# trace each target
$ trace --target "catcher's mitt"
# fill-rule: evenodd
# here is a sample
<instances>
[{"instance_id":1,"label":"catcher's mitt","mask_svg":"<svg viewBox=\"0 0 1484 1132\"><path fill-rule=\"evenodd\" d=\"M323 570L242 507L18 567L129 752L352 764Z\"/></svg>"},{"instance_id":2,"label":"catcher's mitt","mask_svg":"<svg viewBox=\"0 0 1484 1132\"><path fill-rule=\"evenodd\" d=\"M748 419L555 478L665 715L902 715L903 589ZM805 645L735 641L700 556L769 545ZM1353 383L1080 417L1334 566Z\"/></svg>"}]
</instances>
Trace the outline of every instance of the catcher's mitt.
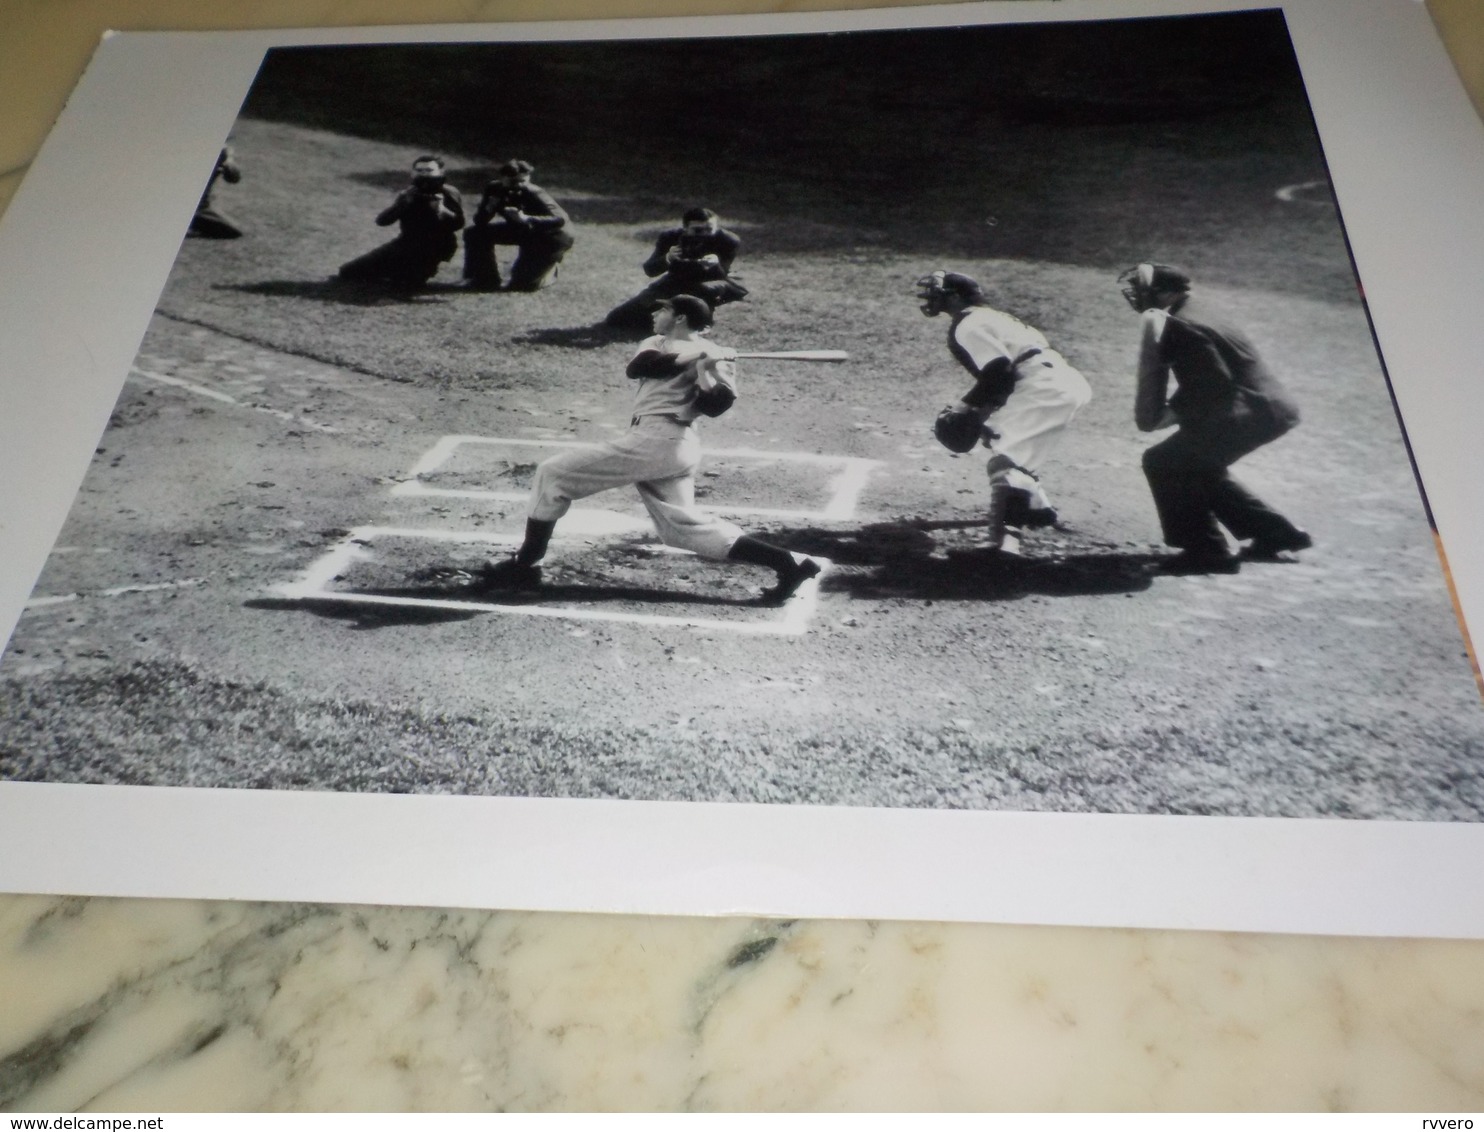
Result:
<instances>
[{"instance_id":1,"label":"catcher's mitt","mask_svg":"<svg viewBox=\"0 0 1484 1132\"><path fill-rule=\"evenodd\" d=\"M934 435L943 446L954 453L966 453L972 450L982 437L982 422L974 411L948 406L939 411L933 426Z\"/></svg>"}]
</instances>

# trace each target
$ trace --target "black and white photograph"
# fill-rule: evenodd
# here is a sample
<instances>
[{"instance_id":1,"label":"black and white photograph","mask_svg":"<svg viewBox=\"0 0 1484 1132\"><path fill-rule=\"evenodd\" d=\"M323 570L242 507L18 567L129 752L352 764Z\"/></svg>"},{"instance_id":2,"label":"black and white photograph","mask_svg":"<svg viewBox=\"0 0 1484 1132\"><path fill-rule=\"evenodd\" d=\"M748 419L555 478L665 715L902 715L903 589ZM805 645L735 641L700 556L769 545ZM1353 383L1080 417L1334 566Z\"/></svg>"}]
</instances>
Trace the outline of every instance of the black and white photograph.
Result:
<instances>
[{"instance_id":1,"label":"black and white photograph","mask_svg":"<svg viewBox=\"0 0 1484 1132\"><path fill-rule=\"evenodd\" d=\"M13 782L1076 813L1475 822L1484 816L1484 709L1371 327L1299 65L1281 10L1100 21L610 41L334 45L271 49L210 169L169 277L76 500L0 662L0 777Z\"/></svg>"}]
</instances>

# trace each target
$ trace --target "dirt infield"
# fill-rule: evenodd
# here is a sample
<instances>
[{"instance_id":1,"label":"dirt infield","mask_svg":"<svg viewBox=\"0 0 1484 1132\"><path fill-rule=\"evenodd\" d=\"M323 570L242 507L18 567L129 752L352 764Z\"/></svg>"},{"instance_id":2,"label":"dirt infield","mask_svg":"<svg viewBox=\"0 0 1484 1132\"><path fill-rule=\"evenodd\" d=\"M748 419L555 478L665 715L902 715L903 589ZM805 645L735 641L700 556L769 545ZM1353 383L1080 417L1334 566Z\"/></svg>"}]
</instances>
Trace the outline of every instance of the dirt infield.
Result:
<instances>
[{"instance_id":1,"label":"dirt infield","mask_svg":"<svg viewBox=\"0 0 1484 1132\"><path fill-rule=\"evenodd\" d=\"M1244 261L1209 286L1276 363L1306 411L1301 429L1242 463L1242 478L1296 516L1318 543L1298 564L1249 564L1237 577L1158 578L1149 569L1164 553L1137 459L1145 442L1131 424L1134 320L1113 285L1111 264L963 253L947 263L797 216L727 215L748 242L741 267L753 298L721 312L716 339L745 349L844 348L845 365L743 362L739 406L704 427L701 502L786 547L828 559L826 574L781 610L758 601L766 572L665 551L631 491L586 500L558 529L543 591L495 598L467 587L469 573L518 538L534 462L566 445L603 441L627 424L629 340L595 326L603 311L641 284L636 266L670 207L615 209L597 184L548 182L577 219L578 242L555 288L537 295L464 293L448 266L429 290L404 299L343 288L327 276L383 234L369 223L409 158L404 147L247 118L235 131L244 184L219 200L250 232L232 244L187 241L70 519L0 667L0 777L26 780L1155 813L1463 819L1484 818L1484 718L1362 311L1352 295L1243 285ZM932 441L931 415L966 385L943 346L945 323L917 312L910 281L940 264L975 274L998 302L1042 326L1096 390L1045 479L1064 524L1029 535L1023 564L997 567L975 552L985 494L982 453L953 458ZM1305 233L1292 256L1344 252L1333 216L1311 200L1277 201L1279 156L1258 165L1262 204ZM477 182L478 159L450 154L457 180ZM1218 159L1202 175L1230 177Z\"/></svg>"}]
</instances>

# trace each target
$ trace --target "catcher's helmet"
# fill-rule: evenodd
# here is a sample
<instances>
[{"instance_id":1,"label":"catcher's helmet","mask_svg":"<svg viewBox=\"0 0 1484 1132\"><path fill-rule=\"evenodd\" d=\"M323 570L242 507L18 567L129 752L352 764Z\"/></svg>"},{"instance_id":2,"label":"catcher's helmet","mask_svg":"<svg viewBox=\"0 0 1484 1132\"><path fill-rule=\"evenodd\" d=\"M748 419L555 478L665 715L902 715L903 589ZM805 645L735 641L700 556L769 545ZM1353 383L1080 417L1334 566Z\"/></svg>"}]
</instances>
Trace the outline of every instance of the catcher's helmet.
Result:
<instances>
[{"instance_id":1,"label":"catcher's helmet","mask_svg":"<svg viewBox=\"0 0 1484 1132\"><path fill-rule=\"evenodd\" d=\"M944 312L946 300L951 296L959 297L969 305L983 304L985 297L981 285L969 276L940 269L917 280L916 285L920 308L925 316L932 317Z\"/></svg>"},{"instance_id":2,"label":"catcher's helmet","mask_svg":"<svg viewBox=\"0 0 1484 1132\"><path fill-rule=\"evenodd\" d=\"M1183 293L1190 289L1190 277L1177 268L1162 264L1144 262L1122 272L1118 278L1122 294L1134 310L1143 312L1156 306L1155 295L1161 292Z\"/></svg>"}]
</instances>

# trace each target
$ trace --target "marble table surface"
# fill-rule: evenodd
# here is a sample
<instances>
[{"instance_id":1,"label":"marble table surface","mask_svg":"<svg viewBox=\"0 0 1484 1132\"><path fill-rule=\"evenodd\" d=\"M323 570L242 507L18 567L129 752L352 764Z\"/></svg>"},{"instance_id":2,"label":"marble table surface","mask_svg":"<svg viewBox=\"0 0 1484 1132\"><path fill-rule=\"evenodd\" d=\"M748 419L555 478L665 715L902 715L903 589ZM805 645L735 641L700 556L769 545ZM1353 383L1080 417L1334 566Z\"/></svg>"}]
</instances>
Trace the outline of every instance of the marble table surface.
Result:
<instances>
[{"instance_id":1,"label":"marble table surface","mask_svg":"<svg viewBox=\"0 0 1484 1132\"><path fill-rule=\"evenodd\" d=\"M559 1109L754 1110L1484 1110L1484 943L886 922L655 918L483 911L0 895L0 1111ZM591 0L327 0L195 5L182 0L6 1L0 4L0 202L4 205L103 28L276 26L781 10L828 5L641 0L614 7ZM1484 88L1484 7L1475 0L1436 0L1432 10L1477 97Z\"/></svg>"}]
</instances>

